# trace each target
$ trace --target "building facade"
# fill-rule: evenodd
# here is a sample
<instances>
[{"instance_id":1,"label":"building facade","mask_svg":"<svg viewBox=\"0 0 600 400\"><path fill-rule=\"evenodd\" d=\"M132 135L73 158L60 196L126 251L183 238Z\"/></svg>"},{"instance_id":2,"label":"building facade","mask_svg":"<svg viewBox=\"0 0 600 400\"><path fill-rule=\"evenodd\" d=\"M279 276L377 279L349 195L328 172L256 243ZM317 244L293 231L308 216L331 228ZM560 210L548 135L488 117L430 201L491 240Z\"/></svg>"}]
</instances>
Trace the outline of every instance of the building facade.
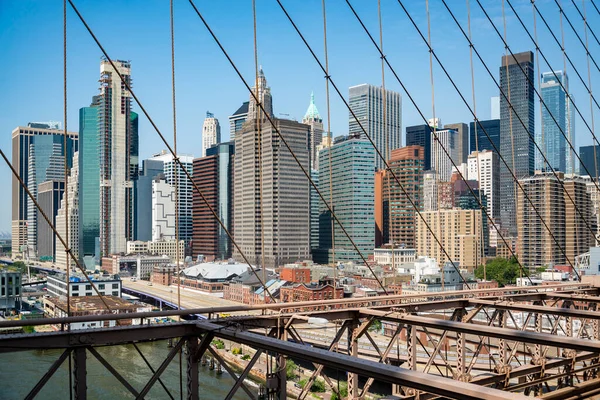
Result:
<instances>
[{"instance_id":1,"label":"building facade","mask_svg":"<svg viewBox=\"0 0 600 400\"><path fill-rule=\"evenodd\" d=\"M323 121L314 102L314 93L311 93L311 100L308 108L303 118L302 123L310 126L309 144L310 154L310 160L311 169L317 169L316 165L317 147L322 142L323 134Z\"/></svg>"},{"instance_id":2,"label":"building facade","mask_svg":"<svg viewBox=\"0 0 600 400\"><path fill-rule=\"evenodd\" d=\"M390 160L388 162L389 166L404 189L403 191L390 172L386 172L383 182L383 243L392 243L414 249L415 243L415 224L416 212L415 207L420 211L422 204L424 153L424 149L420 146L407 146L392 151Z\"/></svg>"},{"instance_id":3,"label":"building facade","mask_svg":"<svg viewBox=\"0 0 600 400\"><path fill-rule=\"evenodd\" d=\"M413 146L415 145L423 147L424 151L424 171L428 171L431 170L431 150L432 128L428 124L419 125L406 127L406 146Z\"/></svg>"},{"instance_id":4,"label":"building facade","mask_svg":"<svg viewBox=\"0 0 600 400\"><path fill-rule=\"evenodd\" d=\"M100 91L98 109L100 183L100 252L104 255L126 251L126 242L133 239L134 233L134 189L133 182L137 179L138 171L138 119L137 114L131 111L131 94L109 61L102 59L100 67ZM115 63L119 73L131 87L131 64L127 61L116 60Z\"/></svg>"},{"instance_id":5,"label":"building facade","mask_svg":"<svg viewBox=\"0 0 600 400\"><path fill-rule=\"evenodd\" d=\"M41 260L50 261L54 262L56 253L56 243L59 242L51 227L41 214L42 210L49 219L54 227L56 224L56 219L65 188L64 181L47 180L38 186L37 196L37 200L40 206L41 210L37 210L37 224L36 245L37 257Z\"/></svg>"},{"instance_id":6,"label":"building facade","mask_svg":"<svg viewBox=\"0 0 600 400\"><path fill-rule=\"evenodd\" d=\"M484 150L479 152L474 152L469 155L468 162L468 171L467 176L469 180L474 180L479 182L479 189L483 191L487 198L487 212L495 219L499 218L500 214L499 202L500 198L500 172L499 157L494 151Z\"/></svg>"},{"instance_id":7,"label":"building facade","mask_svg":"<svg viewBox=\"0 0 600 400\"><path fill-rule=\"evenodd\" d=\"M373 141L385 159L389 159L390 151L402 147L402 99L399 93L368 84L349 87L349 105L352 111L349 115L349 135L361 135L365 139L363 128ZM385 163L377 156L374 160L376 170L383 168ZM352 113L356 115L356 120Z\"/></svg>"},{"instance_id":8,"label":"building facade","mask_svg":"<svg viewBox=\"0 0 600 400\"><path fill-rule=\"evenodd\" d=\"M467 158L469 154L469 126L465 123L454 123L452 124L445 124L443 129L451 129L457 132L456 137L456 141L455 145L456 149L456 157L454 160L457 165L467 162Z\"/></svg>"},{"instance_id":9,"label":"building facade","mask_svg":"<svg viewBox=\"0 0 600 400\"><path fill-rule=\"evenodd\" d=\"M514 181L513 174L519 179L533 175L535 162L533 141L530 136L535 134L535 117L534 88L532 84L535 78L533 53L529 51L508 56L503 56L500 71L500 83L502 92L500 98L500 151L510 167L512 174L503 163L500 168L501 180L501 196L500 207L502 226L508 229L511 235L516 234L517 228L516 219L517 211L517 188Z\"/></svg>"},{"instance_id":10,"label":"building facade","mask_svg":"<svg viewBox=\"0 0 600 400\"><path fill-rule=\"evenodd\" d=\"M75 152L73 159L73 166L70 172L67 185L67 196L63 195L56 218L56 230L68 244L68 248L70 248L75 258L79 260L79 251L80 245L79 234L80 230L79 205L79 152ZM58 240L56 243L56 253L55 262L58 267L67 268L68 265L75 265L65 251L65 247Z\"/></svg>"},{"instance_id":11,"label":"building facade","mask_svg":"<svg viewBox=\"0 0 600 400\"><path fill-rule=\"evenodd\" d=\"M152 182L152 241L163 240L173 240L176 238L175 223L176 214L175 205L175 196L173 187L165 181L164 176L159 175Z\"/></svg>"},{"instance_id":12,"label":"building facade","mask_svg":"<svg viewBox=\"0 0 600 400\"><path fill-rule=\"evenodd\" d=\"M233 235L233 183L234 179L233 168L235 147L233 142L225 142L207 149L207 156L193 160L194 176L194 182L197 186L228 231ZM207 261L212 261L216 259L226 260L232 256L232 243L226 232L216 219L198 192L193 192L193 228L192 251L193 258L202 254Z\"/></svg>"},{"instance_id":13,"label":"building facade","mask_svg":"<svg viewBox=\"0 0 600 400\"><path fill-rule=\"evenodd\" d=\"M333 146L322 150L319 156L320 171L319 188L327 200L331 189L333 194L335 214L364 257L372 254L375 243L374 186L375 162L374 164L375 151L367 139L363 139L359 135L336 138ZM319 208L319 248L315 262L330 263L334 261L357 261L361 259L337 222L332 224L332 217L326 205L321 202ZM331 174L327 162L331 151ZM335 243L332 242L332 227L335 234Z\"/></svg>"},{"instance_id":14,"label":"building facade","mask_svg":"<svg viewBox=\"0 0 600 400\"><path fill-rule=\"evenodd\" d=\"M31 123L26 126L19 126L12 131L12 164L19 176L26 184L36 199L38 185L47 180L57 180L64 179L64 151L66 151L68 167L72 167L72 154L78 150L78 132L68 132L66 147L64 143L64 132L58 123L52 124ZM12 255L27 255L33 258L36 257L35 248L37 241L37 211L35 205L30 200L24 188L22 188L16 178L12 177Z\"/></svg>"},{"instance_id":15,"label":"building facade","mask_svg":"<svg viewBox=\"0 0 600 400\"><path fill-rule=\"evenodd\" d=\"M500 119L494 119L490 120L481 120L476 124L472 121L469 126L470 146L469 145L470 152L487 150L496 152L500 150Z\"/></svg>"},{"instance_id":16,"label":"building facade","mask_svg":"<svg viewBox=\"0 0 600 400\"><path fill-rule=\"evenodd\" d=\"M597 179L600 174L600 146L596 145L591 145L587 146L582 146L579 148L580 162L579 171L580 175L591 175L592 178Z\"/></svg>"},{"instance_id":17,"label":"building facade","mask_svg":"<svg viewBox=\"0 0 600 400\"><path fill-rule=\"evenodd\" d=\"M140 171L138 179L134 184L136 196L135 219L135 240L144 241L150 241L152 238L152 219L147 217L152 214L152 183L157 176L164 174L164 163L159 160L147 159L142 161L142 167Z\"/></svg>"},{"instance_id":18,"label":"building facade","mask_svg":"<svg viewBox=\"0 0 600 400\"><path fill-rule=\"evenodd\" d=\"M221 142L221 132L220 125L218 119L214 117L214 114L207 111L205 121L204 119L202 134L202 148L201 157L206 156L206 150L214 145Z\"/></svg>"},{"instance_id":19,"label":"building facade","mask_svg":"<svg viewBox=\"0 0 600 400\"><path fill-rule=\"evenodd\" d=\"M243 123L245 122L248 116L248 110L249 102L245 102L232 114L234 115L229 116L230 132L230 141L234 143L236 134L242 130Z\"/></svg>"},{"instance_id":20,"label":"building facade","mask_svg":"<svg viewBox=\"0 0 600 400\"><path fill-rule=\"evenodd\" d=\"M437 180L446 182L450 181L453 169L453 165L452 161L457 159L458 155L457 148L457 131L450 129L435 130L435 127L432 133L431 148L431 170L436 172L436 176ZM437 135L437 141L435 138Z\"/></svg>"}]
</instances>

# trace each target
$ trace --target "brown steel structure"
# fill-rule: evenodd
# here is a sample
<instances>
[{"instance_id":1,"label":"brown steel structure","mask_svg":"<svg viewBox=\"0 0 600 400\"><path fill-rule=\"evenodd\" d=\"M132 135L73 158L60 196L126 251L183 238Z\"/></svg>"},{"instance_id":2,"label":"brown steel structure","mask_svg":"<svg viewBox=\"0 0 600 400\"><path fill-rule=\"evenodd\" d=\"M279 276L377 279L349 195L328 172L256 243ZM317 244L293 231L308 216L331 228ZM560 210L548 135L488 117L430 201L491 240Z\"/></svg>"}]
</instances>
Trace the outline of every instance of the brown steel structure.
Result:
<instances>
[{"instance_id":1,"label":"brown steel structure","mask_svg":"<svg viewBox=\"0 0 600 400\"><path fill-rule=\"evenodd\" d=\"M348 372L349 399L364 398L374 381L386 383L394 395L404 398L427 399L436 397L470 399L504 399L535 395L542 398L563 399L591 396L600 392L600 311L596 311L600 298L599 288L583 283L568 283L560 285L532 288L505 288L404 296L400 295L368 298L182 310L159 313L143 313L0 322L0 328L29 325L64 324L94 320L119 320L179 315L204 314L208 319L159 325L119 326L112 328L0 336L0 353L38 349L64 349L63 353L31 390L29 398L33 398L71 353L75 361L73 369L73 390L77 398L87 398L86 358L94 357L137 398L143 398L157 381L180 349L185 345L187 356L187 394L190 399L199 399L198 363L204 352L209 351L237 378L230 395L242 387L251 399L255 397L242 382L263 351L276 357L279 367L266 376L269 398L286 398L285 359L290 358L312 362L315 366L311 381L321 374L334 393L338 390L333 378L325 374L324 368ZM144 387L135 388L95 351L96 346L119 345L174 338L174 347ZM212 338L222 338L254 348L257 352L239 377L211 345ZM309 316L324 319L337 327L335 334L316 341L306 336L311 327ZM374 336L368 327L377 320L394 327L392 337ZM223 312L262 310L262 315L218 318ZM305 398L308 393L303 391L299 398Z\"/></svg>"}]
</instances>

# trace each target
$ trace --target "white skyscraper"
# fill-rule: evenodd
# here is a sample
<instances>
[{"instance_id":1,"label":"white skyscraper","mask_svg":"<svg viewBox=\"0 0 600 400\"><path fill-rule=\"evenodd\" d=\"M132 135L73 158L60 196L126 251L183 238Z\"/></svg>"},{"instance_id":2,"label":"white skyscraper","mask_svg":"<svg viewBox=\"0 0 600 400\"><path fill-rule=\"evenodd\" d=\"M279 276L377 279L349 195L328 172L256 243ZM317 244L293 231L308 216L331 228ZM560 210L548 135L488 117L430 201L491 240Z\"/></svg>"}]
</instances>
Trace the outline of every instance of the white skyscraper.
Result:
<instances>
[{"instance_id":1,"label":"white skyscraper","mask_svg":"<svg viewBox=\"0 0 600 400\"><path fill-rule=\"evenodd\" d=\"M457 154L456 143L457 145L457 131L450 129L443 129L441 130L436 130L437 140L435 139L436 137L432 131L431 150L431 169L436 172L438 181L442 181L449 182L452 174L453 167L452 160L456 160ZM450 155L450 159L446 153L446 151Z\"/></svg>"},{"instance_id":2,"label":"white skyscraper","mask_svg":"<svg viewBox=\"0 0 600 400\"><path fill-rule=\"evenodd\" d=\"M221 131L219 121L215 118L213 114L207 111L206 118L203 123L202 142L202 157L206 157L206 149L221 142Z\"/></svg>"},{"instance_id":3,"label":"white skyscraper","mask_svg":"<svg viewBox=\"0 0 600 400\"><path fill-rule=\"evenodd\" d=\"M487 201L487 210L490 216L494 218L499 218L500 212L498 203L500 195L500 186L499 157L494 151L484 150L483 151L471 153L468 158L468 180L475 180L479 182L479 188L486 195Z\"/></svg>"},{"instance_id":4,"label":"white skyscraper","mask_svg":"<svg viewBox=\"0 0 600 400\"><path fill-rule=\"evenodd\" d=\"M152 185L152 241L164 240L171 240L175 239L175 196L173 187L164 180L164 176L159 176L153 180Z\"/></svg>"},{"instance_id":5,"label":"white skyscraper","mask_svg":"<svg viewBox=\"0 0 600 400\"><path fill-rule=\"evenodd\" d=\"M310 126L309 146L311 161L311 169L318 169L317 152L317 146L321 144L323 136L323 121L314 102L314 93L311 93L311 101L302 122Z\"/></svg>"},{"instance_id":6,"label":"white skyscraper","mask_svg":"<svg viewBox=\"0 0 600 400\"><path fill-rule=\"evenodd\" d=\"M73 166L69 175L67 189L67 196L63 196L55 221L57 231L63 239L68 240L68 245L76 259L79 258L79 164L79 152L75 152L73 156ZM66 268L67 264L67 255L64 247L58 239L56 242L56 265L62 268ZM68 233L66 224L67 216L68 209ZM69 265L74 267L74 262L70 260Z\"/></svg>"},{"instance_id":7,"label":"white skyscraper","mask_svg":"<svg viewBox=\"0 0 600 400\"><path fill-rule=\"evenodd\" d=\"M349 105L357 117L358 121L349 112L349 135L359 134L366 138L360 124L372 139L386 160L390 157L389 151L402 147L402 99L400 94L389 90L385 90L385 117L383 112L384 108L383 94L384 90L380 87L366 84L349 87ZM376 169L383 168L383 162L376 154L375 161Z\"/></svg>"},{"instance_id":8,"label":"white skyscraper","mask_svg":"<svg viewBox=\"0 0 600 400\"><path fill-rule=\"evenodd\" d=\"M187 245L192 238L192 203L193 187L192 183L188 178L184 170L179 167L177 177L178 181L179 223L179 239L186 241ZM163 162L165 179L167 183L173 186L175 182L176 163L173 159L172 153L162 152L153 156L150 160L157 160ZM193 155L179 154L179 158L186 171L187 170L191 176L193 172Z\"/></svg>"}]
</instances>

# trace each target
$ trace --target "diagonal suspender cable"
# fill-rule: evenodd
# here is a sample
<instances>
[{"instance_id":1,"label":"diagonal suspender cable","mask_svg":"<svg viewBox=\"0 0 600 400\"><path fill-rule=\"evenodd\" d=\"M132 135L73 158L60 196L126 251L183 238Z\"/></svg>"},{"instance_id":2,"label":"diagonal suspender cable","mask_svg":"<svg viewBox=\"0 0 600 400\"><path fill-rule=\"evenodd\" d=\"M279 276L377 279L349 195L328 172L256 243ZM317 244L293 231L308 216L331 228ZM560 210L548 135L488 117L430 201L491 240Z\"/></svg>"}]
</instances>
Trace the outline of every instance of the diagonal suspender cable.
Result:
<instances>
[{"instance_id":1,"label":"diagonal suspender cable","mask_svg":"<svg viewBox=\"0 0 600 400\"><path fill-rule=\"evenodd\" d=\"M585 1L583 0L582 2L583 14L582 12L579 8L574 0L570 0L584 22L585 35L586 39L586 48L588 48L588 46L587 29L591 33L595 40L598 45L600 45L600 41L587 21L587 16L585 10Z\"/></svg>"},{"instance_id":2,"label":"diagonal suspender cable","mask_svg":"<svg viewBox=\"0 0 600 400\"><path fill-rule=\"evenodd\" d=\"M258 100L248 84L237 67L208 24L206 20L195 5L193 0L188 1L214 40L246 88L254 98L258 105L262 110L266 118L273 128L281 141L288 150L306 177L330 212L344 234L348 239L376 280L384 293L389 294L380 279L376 275L368 262L358 248L356 244L342 224L327 201L314 182L305 168L297 157L289 144L278 128L269 114L264 110L263 106ZM332 86L337 89L332 82ZM324 72L326 71L322 68Z\"/></svg>"},{"instance_id":3,"label":"diagonal suspender cable","mask_svg":"<svg viewBox=\"0 0 600 400\"><path fill-rule=\"evenodd\" d=\"M327 118L327 129L328 145L330 148L333 144L333 141L331 129L330 98L328 73L329 69L328 50L327 39L327 26L326 7L325 0L322 0L323 26L324 49L325 63L325 76L326 96ZM333 193L333 189L332 158L331 149L329 149L328 154L329 180L329 199L332 210L335 210L335 207ZM335 222L332 217L330 223L331 229L332 251L332 264L334 276L334 283L337 282L337 267L335 261ZM334 291L334 299L336 296L336 291ZM323 179L320 176L319 179Z\"/></svg>"},{"instance_id":4,"label":"diagonal suspender cable","mask_svg":"<svg viewBox=\"0 0 600 400\"><path fill-rule=\"evenodd\" d=\"M63 150L64 160L63 158L64 168L64 190L63 195L65 211L65 240L66 244L65 249L65 254L69 248L69 221L68 198L68 176L69 174L67 144L68 140L67 125L67 43L67 9L66 0L63 0L63 89L64 105L63 103L64 113L63 115L64 121ZM66 254L66 282L67 304L67 317L71 316L70 315L70 264L68 254ZM70 329L70 323L67 328Z\"/></svg>"},{"instance_id":5,"label":"diagonal suspender cable","mask_svg":"<svg viewBox=\"0 0 600 400\"><path fill-rule=\"evenodd\" d=\"M587 124L587 122L583 116L579 111L568 90L568 82L566 87L556 74L554 69L545 56L543 52L539 47L538 42L532 35L510 2L507 0L507 2L515 14L515 15L529 37L536 47L536 50L543 59L550 69L559 85L565 93L570 105L573 105L585 123ZM548 111L566 140L567 144L569 144L570 149L583 167L587 174L591 177L593 176L585 165L580 161L582 161L575 148L572 142L565 131L559 126L557 121L546 105L542 98L541 103ZM566 53L564 50L564 33L562 31L563 43L558 45L562 48L564 67L566 72ZM598 182L594 182L597 190L600 191L600 187L598 186ZM594 139L596 138L592 129L588 128L592 134ZM535 3L531 2L534 9L536 9ZM541 99L541 96L537 90L536 92ZM539 16L543 18L540 12ZM535 23L534 25L534 31L535 29Z\"/></svg>"},{"instance_id":6,"label":"diagonal suspender cable","mask_svg":"<svg viewBox=\"0 0 600 400\"><path fill-rule=\"evenodd\" d=\"M491 78L499 89L501 94L507 101L510 108L513 109L512 103L509 101L507 96L495 78L468 36L450 9L445 0L441 0L463 35L473 50ZM501 160L505 165L515 181L532 207L548 231L550 235L554 240L558 247L562 249L558 242L552 233L539 212L532 202L515 175L508 165L503 156L491 140L485 129L483 129L495 150L498 154ZM519 115L515 113L523 126L524 124ZM535 138L531 138L531 133L525 127L532 141ZM565 254L565 258L570 261L563 250L563 254ZM579 279L579 275L575 269L574 270ZM498 31L496 30L499 36L502 37ZM457 92L458 88L454 85Z\"/></svg>"},{"instance_id":7,"label":"diagonal suspender cable","mask_svg":"<svg viewBox=\"0 0 600 400\"><path fill-rule=\"evenodd\" d=\"M413 98L396 72L387 59L384 57L386 64L407 95L419 113L422 119L427 123L427 119L423 114ZM348 0L346 2L362 27L382 57L384 56L381 50L364 24ZM521 269L528 278L528 273L527 273L514 252L502 235L499 236L511 251L511 253L515 258ZM441 148L457 170L463 181L464 177L450 156L446 148L442 144ZM480 202L479 206L484 212L496 230L498 230L493 220L486 209L485 209ZM476 200L478 200L476 195L470 186L467 185L468 189ZM480 126L491 142L493 142L484 128ZM427 224L430 231L438 243L441 243L439 241ZM458 91L466 105L471 110L461 93ZM418 210L417 212L422 219L424 219ZM448 74L442 66L442 68L448 76ZM399 181L396 179L397 183L401 185ZM432 53L435 58L435 54L432 50ZM447 256L447 253L444 248L444 252ZM420 36L427 42L422 35ZM459 274L463 280L465 279ZM407 195L409 199L411 198Z\"/></svg>"},{"instance_id":8,"label":"diagonal suspender cable","mask_svg":"<svg viewBox=\"0 0 600 400\"><path fill-rule=\"evenodd\" d=\"M569 26L570 26L583 48L585 49L588 60L588 65L590 60L591 60L594 65L599 72L600 72L600 67L596 62L592 55L590 53L587 46L584 42L572 23L571 22L564 10L560 4L557 0L554 0L556 4L559 8L559 12L562 13ZM586 25L584 25L584 28L586 28ZM585 23L585 18L584 21Z\"/></svg>"},{"instance_id":9,"label":"diagonal suspender cable","mask_svg":"<svg viewBox=\"0 0 600 400\"><path fill-rule=\"evenodd\" d=\"M173 156L175 161L184 172L196 191L200 196L213 215L213 216L238 250L240 254L260 283L264 286L262 279L258 275L255 269L241 250L239 246L227 228L218 216L218 215L208 201L204 194L199 189L197 185L193 180L189 172L177 157L173 149L169 144L134 92L129 84L119 72L114 63L89 26L79 11L75 6L72 0L68 0L71 6L103 54L115 70L117 74L125 86L137 103L144 114L148 119L154 129L169 151ZM276 301L268 289L267 293L274 302Z\"/></svg>"},{"instance_id":10,"label":"diagonal suspender cable","mask_svg":"<svg viewBox=\"0 0 600 400\"><path fill-rule=\"evenodd\" d=\"M365 136L370 142L378 156L383 162L387 170L389 170L392 176L401 189L403 193L407 198L423 222L427 229L432 235L437 244L440 246L444 254L450 261L453 267L457 272L459 276L468 288L470 289L469 285L462 275L450 256L439 240L413 200L408 193L396 175L390 167L387 161L382 154L380 149L376 146L373 140L355 114L330 76L328 78L332 86L347 108L359 125ZM282 10L315 60L323 72L325 72L323 65L312 49L283 5L280 0L276 0ZM380 50L380 54L384 59L387 65L390 67L390 65L383 53ZM379 47L370 34L369 35L375 46L379 49Z\"/></svg>"}]
</instances>

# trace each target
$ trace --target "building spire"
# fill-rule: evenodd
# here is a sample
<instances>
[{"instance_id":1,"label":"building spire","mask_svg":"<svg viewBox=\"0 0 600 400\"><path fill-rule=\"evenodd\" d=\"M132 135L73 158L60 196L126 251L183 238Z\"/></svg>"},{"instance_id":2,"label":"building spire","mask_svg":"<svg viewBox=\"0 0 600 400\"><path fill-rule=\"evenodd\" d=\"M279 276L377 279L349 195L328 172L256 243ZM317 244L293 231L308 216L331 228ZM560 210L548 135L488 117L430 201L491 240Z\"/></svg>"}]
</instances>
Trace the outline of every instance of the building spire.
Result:
<instances>
[{"instance_id":1,"label":"building spire","mask_svg":"<svg viewBox=\"0 0 600 400\"><path fill-rule=\"evenodd\" d=\"M317 108L314 101L314 92L311 91L311 98L309 106L304 117L304 120L321 120L321 118Z\"/></svg>"}]
</instances>

